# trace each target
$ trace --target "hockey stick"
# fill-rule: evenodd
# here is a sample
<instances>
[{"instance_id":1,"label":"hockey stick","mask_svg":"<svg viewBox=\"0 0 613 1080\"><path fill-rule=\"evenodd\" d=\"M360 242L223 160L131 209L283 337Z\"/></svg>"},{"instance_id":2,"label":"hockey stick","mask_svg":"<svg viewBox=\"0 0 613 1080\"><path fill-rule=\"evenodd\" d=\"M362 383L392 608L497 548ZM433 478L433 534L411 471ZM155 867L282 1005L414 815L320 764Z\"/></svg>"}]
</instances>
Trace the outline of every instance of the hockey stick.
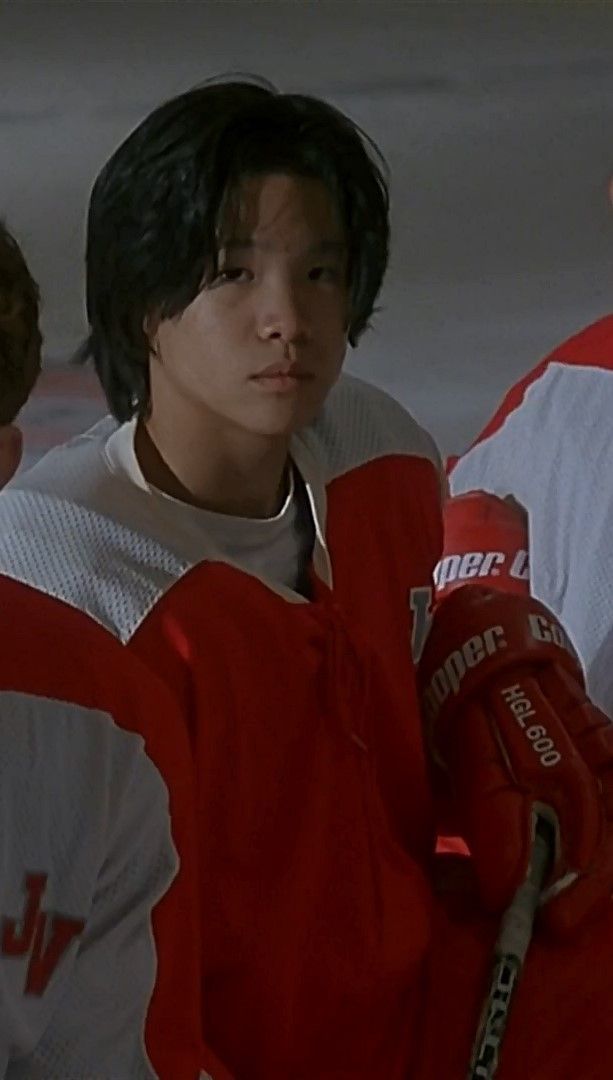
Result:
<instances>
[{"instance_id":1,"label":"hockey stick","mask_svg":"<svg viewBox=\"0 0 613 1080\"><path fill-rule=\"evenodd\" d=\"M467 1080L493 1080L498 1068L500 1052L514 995L531 939L534 920L544 879L553 853L553 827L544 817L537 817L528 878L516 891L511 903L503 915L494 954L494 965L488 995L484 1004L474 1045Z\"/></svg>"}]
</instances>

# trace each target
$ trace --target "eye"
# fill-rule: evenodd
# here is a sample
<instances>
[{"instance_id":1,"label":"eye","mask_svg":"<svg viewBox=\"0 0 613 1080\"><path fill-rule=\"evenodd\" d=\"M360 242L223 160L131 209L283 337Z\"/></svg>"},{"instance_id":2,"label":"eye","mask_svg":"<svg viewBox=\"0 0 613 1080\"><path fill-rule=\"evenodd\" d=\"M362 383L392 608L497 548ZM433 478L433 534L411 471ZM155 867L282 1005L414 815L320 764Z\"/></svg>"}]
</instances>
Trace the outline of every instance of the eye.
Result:
<instances>
[{"instance_id":1,"label":"eye","mask_svg":"<svg viewBox=\"0 0 613 1080\"><path fill-rule=\"evenodd\" d=\"M337 267L331 266L315 266L308 272L309 280L316 281L331 281L336 282L339 278L339 271Z\"/></svg>"},{"instance_id":2,"label":"eye","mask_svg":"<svg viewBox=\"0 0 613 1080\"><path fill-rule=\"evenodd\" d=\"M212 284L219 285L229 283L243 283L251 279L251 272L245 268L235 267L227 267L219 271Z\"/></svg>"}]
</instances>

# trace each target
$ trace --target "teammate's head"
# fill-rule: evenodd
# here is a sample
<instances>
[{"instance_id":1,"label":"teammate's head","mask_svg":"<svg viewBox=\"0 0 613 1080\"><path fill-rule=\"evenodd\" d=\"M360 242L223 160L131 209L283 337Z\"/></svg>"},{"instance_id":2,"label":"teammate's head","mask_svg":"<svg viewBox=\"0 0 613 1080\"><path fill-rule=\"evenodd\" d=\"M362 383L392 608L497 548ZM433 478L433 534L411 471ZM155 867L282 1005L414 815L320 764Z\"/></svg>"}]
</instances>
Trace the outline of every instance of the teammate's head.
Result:
<instances>
[{"instance_id":1,"label":"teammate's head","mask_svg":"<svg viewBox=\"0 0 613 1080\"><path fill-rule=\"evenodd\" d=\"M0 486L4 486L13 475L21 459L22 439L20 431L13 425L18 413L26 402L40 372L41 360L41 336L39 328L39 292L18 245L1 221L0 224Z\"/></svg>"},{"instance_id":2,"label":"teammate's head","mask_svg":"<svg viewBox=\"0 0 613 1080\"><path fill-rule=\"evenodd\" d=\"M388 199L384 163L375 145L344 115L320 99L282 93L260 80L210 82L166 103L149 115L115 152L96 180L90 202L87 239L87 307L91 332L82 356L92 355L112 412L120 420L154 411L170 379L176 393L239 425L262 432L307 423L340 371L347 343L355 344L368 324L389 257ZM246 380L279 358L317 376L300 384L300 394L261 394L246 393Z\"/></svg>"}]
</instances>

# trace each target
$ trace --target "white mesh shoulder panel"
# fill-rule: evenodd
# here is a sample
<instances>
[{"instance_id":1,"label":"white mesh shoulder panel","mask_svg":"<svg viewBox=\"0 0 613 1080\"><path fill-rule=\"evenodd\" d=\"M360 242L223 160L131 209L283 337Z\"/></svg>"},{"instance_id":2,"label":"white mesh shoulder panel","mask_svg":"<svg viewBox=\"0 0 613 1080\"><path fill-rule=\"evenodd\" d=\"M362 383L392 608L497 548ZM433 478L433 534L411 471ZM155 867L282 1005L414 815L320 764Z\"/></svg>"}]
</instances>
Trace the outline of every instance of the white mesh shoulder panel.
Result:
<instances>
[{"instance_id":1,"label":"white mesh shoulder panel","mask_svg":"<svg viewBox=\"0 0 613 1080\"><path fill-rule=\"evenodd\" d=\"M125 643L130 638L157 600L193 563L188 541L173 525L171 510L167 509L168 520L145 492L107 470L101 449L115 421L103 421L87 434L50 452L35 467L12 483L0 497L0 571L58 598L87 613Z\"/></svg>"},{"instance_id":2,"label":"white mesh shoulder panel","mask_svg":"<svg viewBox=\"0 0 613 1080\"><path fill-rule=\"evenodd\" d=\"M395 455L413 456L430 460L437 470L441 470L440 455L432 438L397 401L384 391L353 376L343 375L332 391L319 417L303 437L305 442L325 464L326 480L330 481L343 474L372 460Z\"/></svg>"},{"instance_id":3,"label":"white mesh shoulder panel","mask_svg":"<svg viewBox=\"0 0 613 1080\"><path fill-rule=\"evenodd\" d=\"M586 668L590 693L599 705L613 716L613 486L611 479L613 464L613 371L552 363L538 380L530 386L521 405L506 418L501 428L466 453L451 473L452 494L480 488L500 495L513 494L529 511L532 592L555 611L571 635Z\"/></svg>"},{"instance_id":4,"label":"white mesh shoulder panel","mask_svg":"<svg viewBox=\"0 0 613 1080\"><path fill-rule=\"evenodd\" d=\"M28 874L45 876L37 908L45 922L45 946L53 933L55 915L84 922L57 962L42 993L25 993L35 945L18 955L2 955L0 966L0 1059L5 1058L7 1080L151 1080L154 1076L144 1045L145 1020L155 979L156 956L151 926L151 911L176 874L177 858L171 837L166 790L161 777L145 754L141 737L116 727L109 715L67 703L15 692L1 692L0 697L0 914L23 929Z\"/></svg>"},{"instance_id":5,"label":"white mesh shoulder panel","mask_svg":"<svg viewBox=\"0 0 613 1080\"><path fill-rule=\"evenodd\" d=\"M0 498L0 571L63 601L88 614L124 643L128 641L161 595L189 568L190 564L141 531L132 530L121 522L68 501L35 492L10 491Z\"/></svg>"}]
</instances>

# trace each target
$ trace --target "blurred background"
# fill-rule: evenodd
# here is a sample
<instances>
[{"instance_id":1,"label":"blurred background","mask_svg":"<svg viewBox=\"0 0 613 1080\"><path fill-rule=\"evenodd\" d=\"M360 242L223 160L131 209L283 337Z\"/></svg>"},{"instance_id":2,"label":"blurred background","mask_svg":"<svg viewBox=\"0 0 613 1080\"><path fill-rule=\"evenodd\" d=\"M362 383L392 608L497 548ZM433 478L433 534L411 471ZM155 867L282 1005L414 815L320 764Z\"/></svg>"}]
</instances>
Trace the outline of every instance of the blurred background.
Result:
<instances>
[{"instance_id":1,"label":"blurred background","mask_svg":"<svg viewBox=\"0 0 613 1080\"><path fill-rule=\"evenodd\" d=\"M0 2L0 211L22 244L44 296L45 373L24 417L28 463L48 446L89 425L105 410L92 375L65 363L84 335L83 268L84 222L89 192L96 174L117 144L158 103L207 77L229 71L260 73L282 88L323 95L351 115L376 139L391 165L394 241L391 267L374 326L349 359L349 368L394 393L433 433L445 452L457 451L472 439L506 388L565 336L613 308L613 216L605 192L613 166L613 5L598 3L428 3L295 0L34 3Z\"/></svg>"}]
</instances>

